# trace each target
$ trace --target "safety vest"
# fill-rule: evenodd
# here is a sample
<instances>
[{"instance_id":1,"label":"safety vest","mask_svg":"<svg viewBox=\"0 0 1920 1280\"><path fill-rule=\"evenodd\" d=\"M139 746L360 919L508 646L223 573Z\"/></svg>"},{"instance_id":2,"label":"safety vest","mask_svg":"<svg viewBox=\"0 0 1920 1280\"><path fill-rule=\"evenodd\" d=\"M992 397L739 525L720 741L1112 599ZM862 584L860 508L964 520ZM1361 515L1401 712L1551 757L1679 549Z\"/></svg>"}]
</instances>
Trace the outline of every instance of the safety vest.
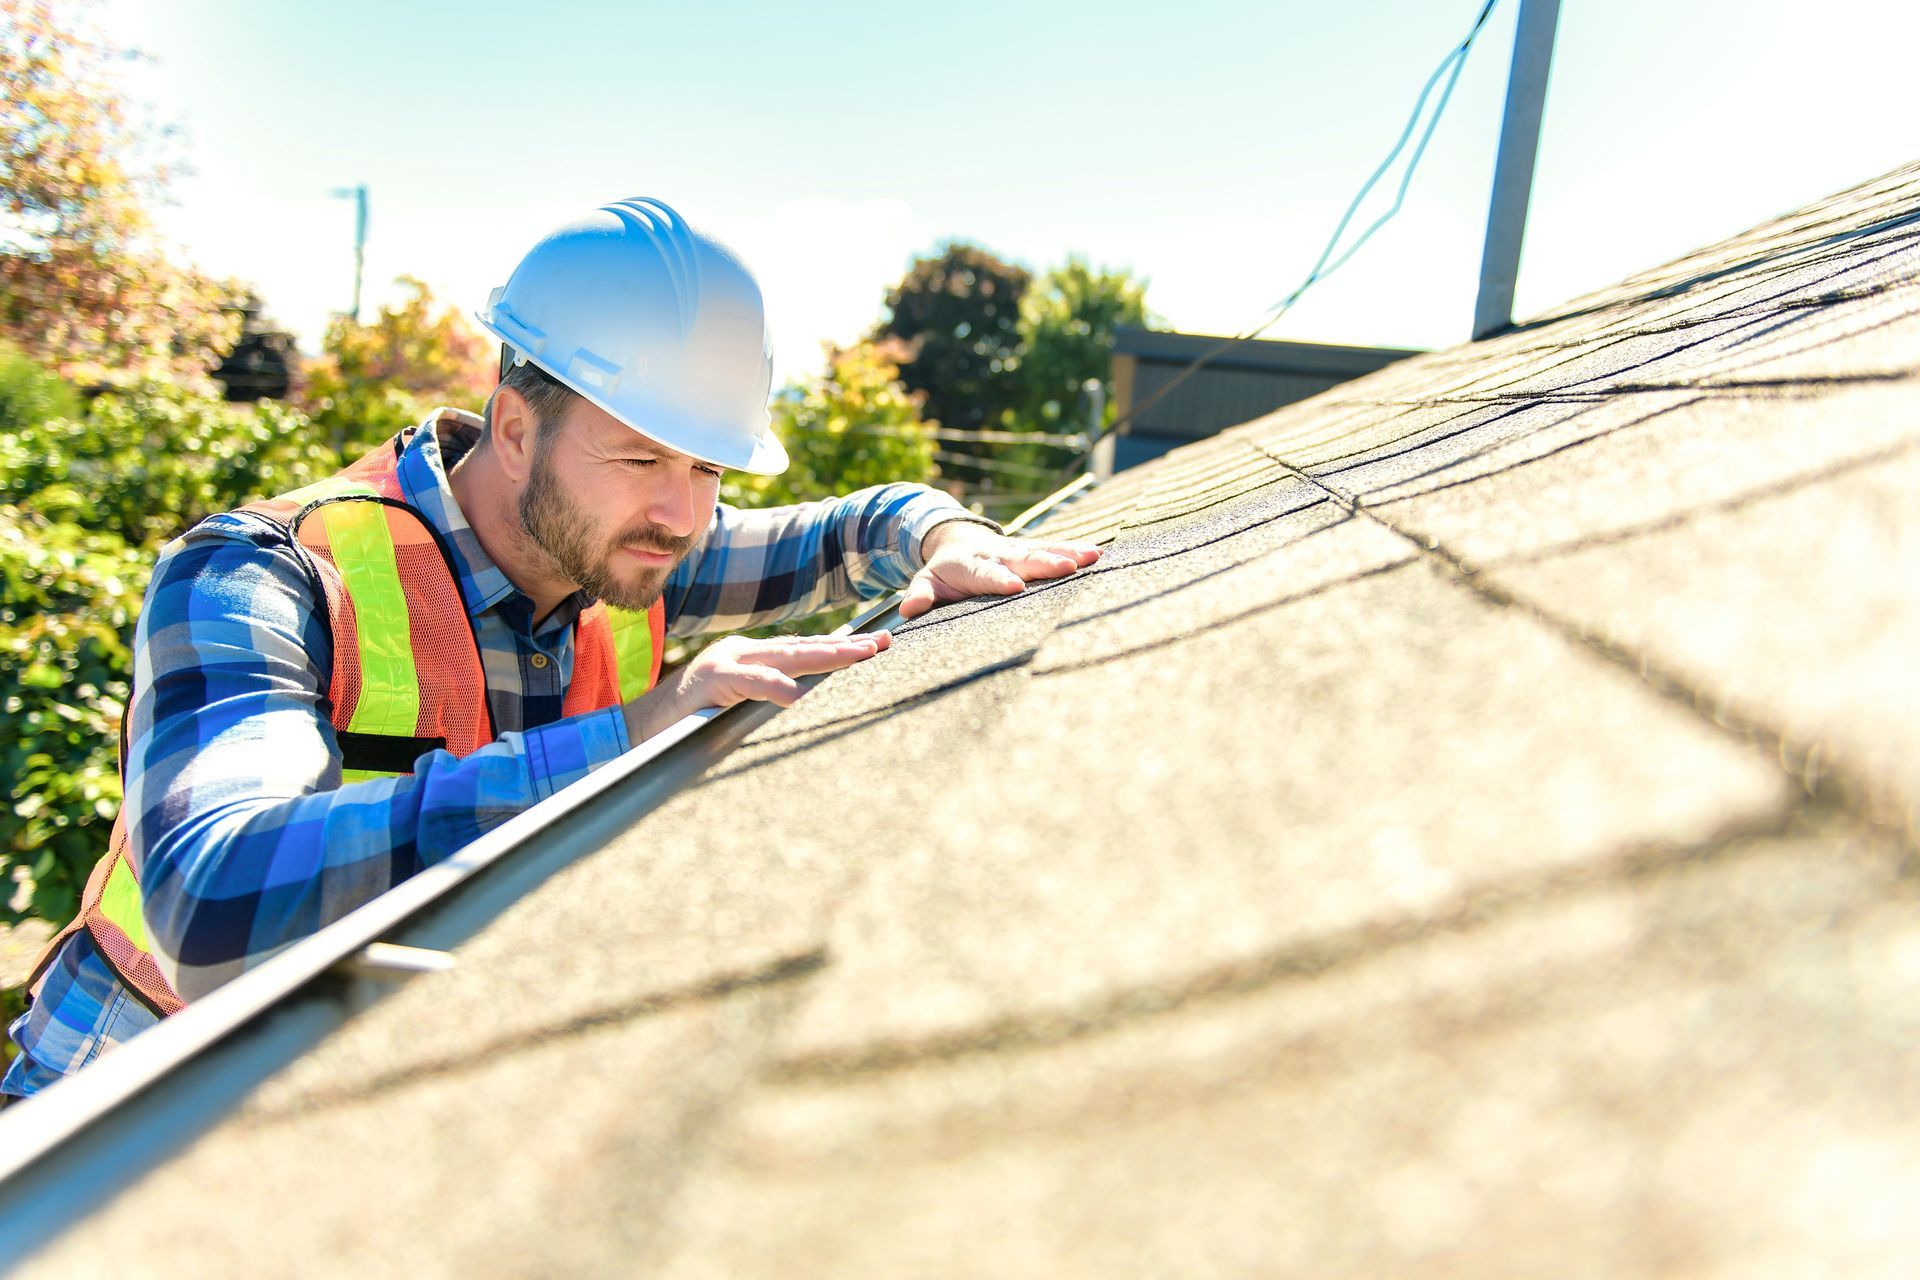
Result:
<instances>
[{"instance_id":1,"label":"safety vest","mask_svg":"<svg viewBox=\"0 0 1920 1280\"><path fill-rule=\"evenodd\" d=\"M333 476L283 496L242 507L280 522L312 557L334 641L329 712L341 753L343 783L410 774L418 757L442 748L461 758L493 741L483 664L449 551L437 530L403 498L396 467L412 432L403 432ZM160 1015L171 1014L184 1004L163 978L149 948L137 875L129 858L125 811L114 822L108 853L92 869L78 916L47 944L32 973L36 984L64 942L83 927L120 980ZM649 690L659 676L665 611L658 600L648 611L630 611L594 603L576 620L574 668L561 713L570 716L621 704ZM121 766L124 781L127 748L123 732Z\"/></svg>"}]
</instances>

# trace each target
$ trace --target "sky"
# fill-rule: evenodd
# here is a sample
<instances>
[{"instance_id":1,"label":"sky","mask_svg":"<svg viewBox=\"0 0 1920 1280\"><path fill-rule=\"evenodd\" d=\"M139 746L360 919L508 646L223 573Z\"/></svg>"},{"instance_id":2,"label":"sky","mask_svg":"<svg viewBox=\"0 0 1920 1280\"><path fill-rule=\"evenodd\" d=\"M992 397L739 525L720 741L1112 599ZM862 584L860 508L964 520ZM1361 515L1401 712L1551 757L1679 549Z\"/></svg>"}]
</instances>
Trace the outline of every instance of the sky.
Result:
<instances>
[{"instance_id":1,"label":"sky","mask_svg":"<svg viewBox=\"0 0 1920 1280\"><path fill-rule=\"evenodd\" d=\"M761 277L782 382L818 369L822 342L851 342L880 317L884 292L917 256L957 237L1038 271L1076 255L1147 278L1149 305L1171 328L1230 333L1256 320L1305 275L1353 194L1394 143L1426 77L1469 27L1481 0L1194 0L1156 5L973 1L964 6L611 0L538 6L481 0L107 0L106 21L117 39L146 52L127 85L152 120L178 127L168 146L186 169L160 222L183 256L210 273L247 279L308 349L352 294L353 205L332 191L365 182L372 203L366 265L368 312L408 273L470 313L544 231L613 198L655 195L735 247ZM1870 0L1563 0L1515 313L1523 317L1920 157L1920 119L1911 90L1920 5ZM1364 345L1442 347L1468 338L1518 0L1497 0L1399 216L1265 336Z\"/></svg>"}]
</instances>

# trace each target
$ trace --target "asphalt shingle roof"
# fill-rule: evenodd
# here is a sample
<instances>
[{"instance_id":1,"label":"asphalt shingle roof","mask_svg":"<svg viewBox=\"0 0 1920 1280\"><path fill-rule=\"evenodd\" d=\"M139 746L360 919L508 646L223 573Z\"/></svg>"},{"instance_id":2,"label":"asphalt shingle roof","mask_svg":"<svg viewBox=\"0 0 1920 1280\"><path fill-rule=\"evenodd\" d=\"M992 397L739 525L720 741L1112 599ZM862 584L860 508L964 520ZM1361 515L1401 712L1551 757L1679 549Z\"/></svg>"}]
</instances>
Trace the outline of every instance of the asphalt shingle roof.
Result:
<instances>
[{"instance_id":1,"label":"asphalt shingle roof","mask_svg":"<svg viewBox=\"0 0 1920 1280\"><path fill-rule=\"evenodd\" d=\"M27 1275L77 1274L111 1244L130 1275L617 1275L1896 1275L1910 1260L1920 1179L1920 932L1913 875L1920 789L1920 179L1915 167L1847 192L1485 342L1416 357L1115 478L1047 526L1109 544L1093 572L903 625L890 654L835 677L665 807L531 894L462 948L456 970L411 982L256 1093L235 1117L40 1257Z\"/></svg>"}]
</instances>

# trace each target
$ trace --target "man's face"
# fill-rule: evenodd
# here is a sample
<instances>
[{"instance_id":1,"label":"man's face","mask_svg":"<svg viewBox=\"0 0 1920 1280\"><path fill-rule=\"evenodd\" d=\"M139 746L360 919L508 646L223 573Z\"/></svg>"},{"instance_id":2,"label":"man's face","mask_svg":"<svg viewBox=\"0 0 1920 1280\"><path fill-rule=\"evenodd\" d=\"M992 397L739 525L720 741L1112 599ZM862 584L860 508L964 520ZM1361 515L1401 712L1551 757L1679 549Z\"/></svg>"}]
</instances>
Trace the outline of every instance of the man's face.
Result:
<instances>
[{"instance_id":1,"label":"man's face","mask_svg":"<svg viewBox=\"0 0 1920 1280\"><path fill-rule=\"evenodd\" d=\"M711 521L722 470L687 457L639 434L585 400L573 400L562 421L540 425L528 480L517 507L525 536L549 561L554 572L593 596L623 609L644 610L658 598L670 573Z\"/></svg>"}]
</instances>

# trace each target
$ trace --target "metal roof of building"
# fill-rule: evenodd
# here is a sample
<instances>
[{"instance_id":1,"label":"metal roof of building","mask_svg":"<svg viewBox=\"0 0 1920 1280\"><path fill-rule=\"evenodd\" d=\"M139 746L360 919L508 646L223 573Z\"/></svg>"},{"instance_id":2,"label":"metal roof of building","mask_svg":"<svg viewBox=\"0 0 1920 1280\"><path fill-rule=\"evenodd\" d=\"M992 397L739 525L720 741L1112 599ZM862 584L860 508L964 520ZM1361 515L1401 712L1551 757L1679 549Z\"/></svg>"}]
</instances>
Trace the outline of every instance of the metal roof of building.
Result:
<instances>
[{"instance_id":1,"label":"metal roof of building","mask_svg":"<svg viewBox=\"0 0 1920 1280\"><path fill-rule=\"evenodd\" d=\"M1060 511L1047 527L1109 544L1093 571L900 626L891 653L832 678L673 800L518 902L459 950L456 969L411 981L249 1097L235 1115L27 1266L22 1274L234 1275L1681 1275L1899 1274L1920 1238L1920 925L1913 877L1920 775L1920 166L1837 196L1488 341L1410 359L1127 473Z\"/></svg>"}]
</instances>

